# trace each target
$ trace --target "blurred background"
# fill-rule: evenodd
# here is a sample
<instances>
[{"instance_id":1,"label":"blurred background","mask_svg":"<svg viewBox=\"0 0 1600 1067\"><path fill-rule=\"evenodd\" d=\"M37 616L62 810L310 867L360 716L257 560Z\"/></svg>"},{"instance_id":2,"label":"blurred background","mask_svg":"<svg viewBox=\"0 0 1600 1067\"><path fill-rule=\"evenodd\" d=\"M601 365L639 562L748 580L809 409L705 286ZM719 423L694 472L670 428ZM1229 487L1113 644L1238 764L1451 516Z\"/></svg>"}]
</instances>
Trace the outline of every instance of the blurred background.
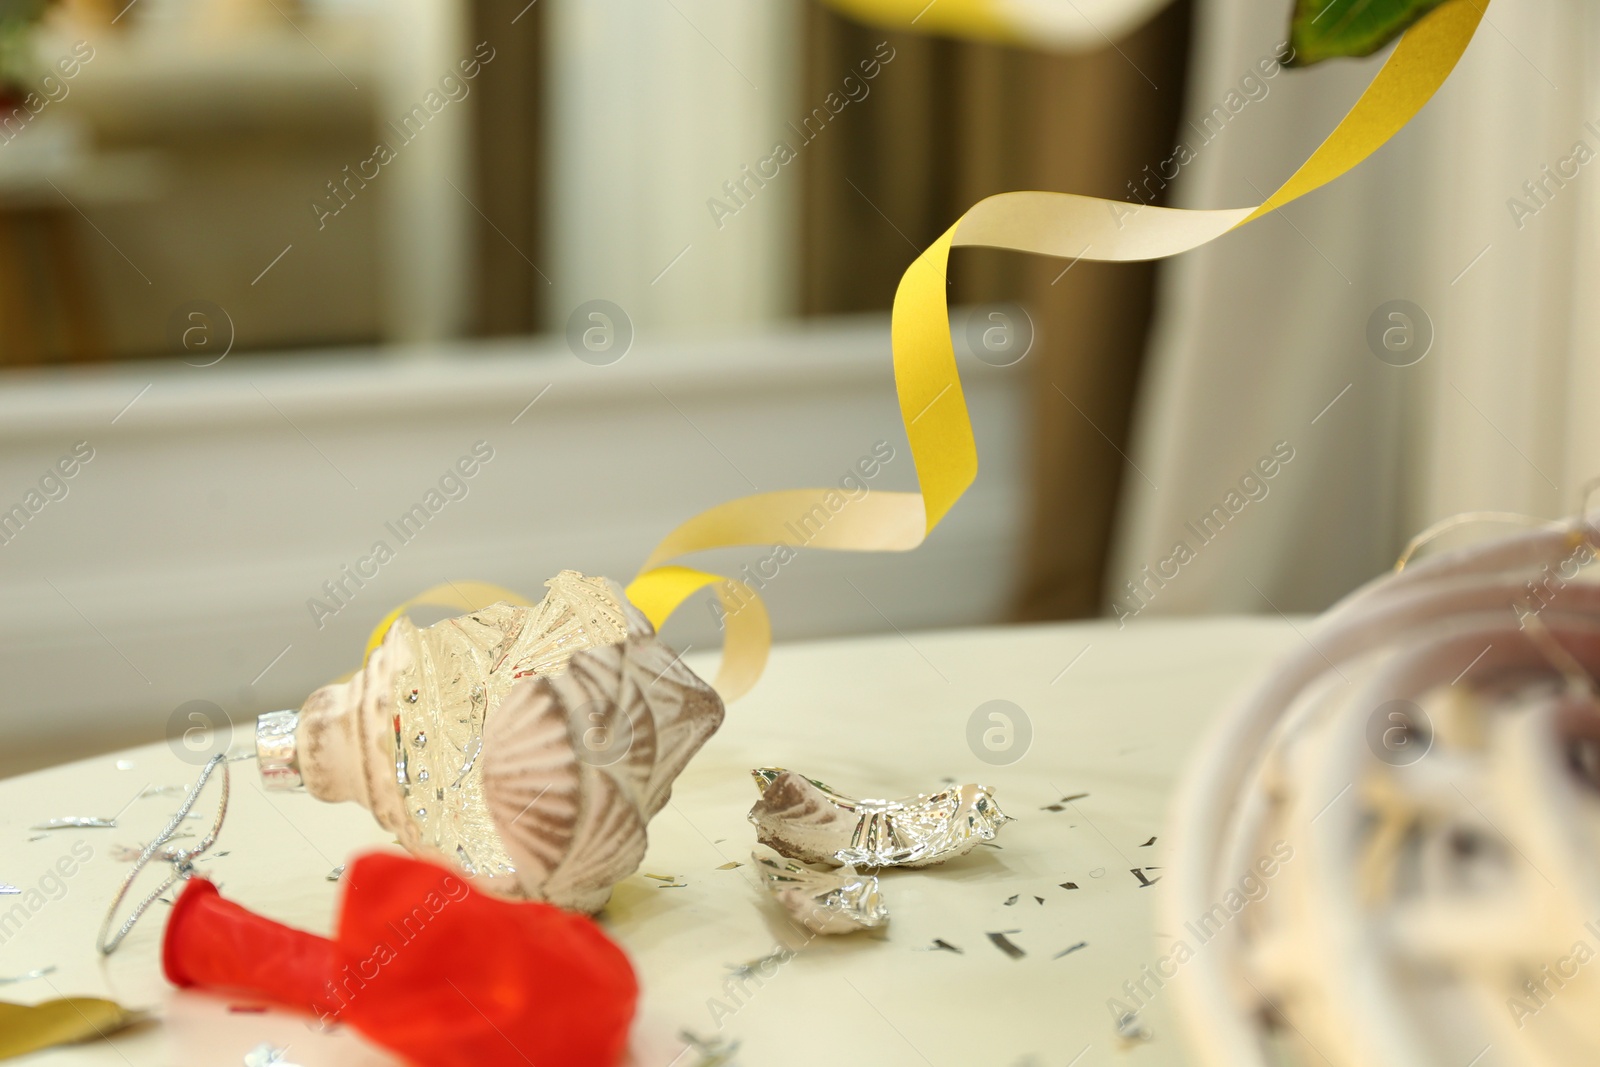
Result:
<instances>
[{"instance_id":1,"label":"blurred background","mask_svg":"<svg viewBox=\"0 0 1600 1067\"><path fill-rule=\"evenodd\" d=\"M874 28L813 0L10 0L0 12L0 557L0 775L182 732L196 700L241 724L356 666L368 629L396 603L446 578L489 580L531 595L563 567L628 579L660 536L702 508L756 490L836 483L876 455L872 488L914 488L891 375L887 315L901 271L975 200L1030 187L1203 208L1259 203L1329 132L1382 59L1282 70L1288 0L1100 0L1089 15L1038 2L1039 40L1026 48L964 43ZM976 486L919 551L899 557L805 552L765 588L778 640L1106 615L1317 611L1389 565L1412 532L1462 509L1569 512L1600 465L1584 398L1593 394L1594 195L1574 145L1600 151L1591 3L1503 0L1457 75L1421 119L1347 180L1222 242L1157 268L961 250L951 262L952 328L984 465ZM707 603L693 602L667 631L679 647L714 648L720 633ZM736 570L768 552L706 560Z\"/></svg>"}]
</instances>

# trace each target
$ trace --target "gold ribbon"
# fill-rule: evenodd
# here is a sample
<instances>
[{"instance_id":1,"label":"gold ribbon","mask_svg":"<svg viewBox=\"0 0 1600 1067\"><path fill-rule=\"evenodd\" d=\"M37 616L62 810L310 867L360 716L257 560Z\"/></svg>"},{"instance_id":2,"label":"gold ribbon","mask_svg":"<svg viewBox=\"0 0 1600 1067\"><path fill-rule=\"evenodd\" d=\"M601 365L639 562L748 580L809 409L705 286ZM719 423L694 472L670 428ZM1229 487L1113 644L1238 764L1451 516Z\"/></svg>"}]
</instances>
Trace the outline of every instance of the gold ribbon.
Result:
<instances>
[{"instance_id":1,"label":"gold ribbon","mask_svg":"<svg viewBox=\"0 0 1600 1067\"><path fill-rule=\"evenodd\" d=\"M977 477L978 457L949 333L945 272L952 246L983 246L1071 259L1134 261L1164 258L1199 247L1336 179L1371 155L1414 117L1447 79L1474 36L1489 0L1454 0L1437 8L1407 32L1359 100L1308 161L1259 206L1224 210L1179 210L1056 192L1012 192L989 197L973 207L908 266L897 289L892 312L893 365L900 407L921 489L919 493L875 491L836 510L826 504L840 495L832 489L798 489L747 496L717 506L682 523L655 548L626 593L658 628L690 594L717 582L726 607L740 588L752 597L727 614L724 662L717 686L727 700L742 695L759 676L771 638L768 618L749 588L714 575L667 564L691 553L734 546L804 546L853 551L904 551L918 547ZM938 0L916 25L984 33L994 8L981 0ZM909 22L918 4L896 0L835 0L837 6L884 14L902 9ZM791 521L819 507L832 518L804 542L791 531Z\"/></svg>"}]
</instances>

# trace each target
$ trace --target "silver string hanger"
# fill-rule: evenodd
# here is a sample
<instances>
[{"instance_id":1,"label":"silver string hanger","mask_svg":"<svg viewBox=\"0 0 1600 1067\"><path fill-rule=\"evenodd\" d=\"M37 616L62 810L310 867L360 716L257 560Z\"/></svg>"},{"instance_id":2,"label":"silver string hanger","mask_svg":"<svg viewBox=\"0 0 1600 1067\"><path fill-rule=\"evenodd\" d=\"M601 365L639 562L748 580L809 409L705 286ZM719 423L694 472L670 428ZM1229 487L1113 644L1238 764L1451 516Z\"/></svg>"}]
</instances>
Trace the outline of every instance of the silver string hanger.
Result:
<instances>
[{"instance_id":1,"label":"silver string hanger","mask_svg":"<svg viewBox=\"0 0 1600 1067\"><path fill-rule=\"evenodd\" d=\"M194 860L213 846L221 830L227 809L230 782L226 756L219 753L207 762L177 811L162 830L143 849L110 905L97 938L97 949L106 957L114 952L148 908L176 883L194 875ZM214 821L207 834L191 848L185 850L169 843L181 826L218 765L222 768L219 802ZM160 858L171 864L172 872L161 885L138 903L112 937L106 938L118 911L141 872L159 852Z\"/></svg>"}]
</instances>

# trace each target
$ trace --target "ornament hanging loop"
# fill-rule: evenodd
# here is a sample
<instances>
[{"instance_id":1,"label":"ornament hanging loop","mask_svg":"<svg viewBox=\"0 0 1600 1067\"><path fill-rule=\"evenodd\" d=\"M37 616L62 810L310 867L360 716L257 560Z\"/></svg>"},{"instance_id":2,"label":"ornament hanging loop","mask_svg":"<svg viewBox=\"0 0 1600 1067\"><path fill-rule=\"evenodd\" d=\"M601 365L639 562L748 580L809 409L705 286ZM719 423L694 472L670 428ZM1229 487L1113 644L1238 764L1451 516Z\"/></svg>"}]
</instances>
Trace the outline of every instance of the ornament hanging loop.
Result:
<instances>
[{"instance_id":1,"label":"ornament hanging loop","mask_svg":"<svg viewBox=\"0 0 1600 1067\"><path fill-rule=\"evenodd\" d=\"M97 937L97 948L102 955L109 956L114 952L148 908L178 881L185 880L194 874L194 860L211 848L219 835L227 810L230 782L226 755L218 753L207 762L177 811L162 830L143 849L110 905ZM192 848L184 849L171 845L171 840L181 827L213 773L221 766L220 795L214 821L205 835ZM137 878L152 859L157 857L171 864L172 872L161 884L134 907L120 927L108 938L117 914Z\"/></svg>"}]
</instances>

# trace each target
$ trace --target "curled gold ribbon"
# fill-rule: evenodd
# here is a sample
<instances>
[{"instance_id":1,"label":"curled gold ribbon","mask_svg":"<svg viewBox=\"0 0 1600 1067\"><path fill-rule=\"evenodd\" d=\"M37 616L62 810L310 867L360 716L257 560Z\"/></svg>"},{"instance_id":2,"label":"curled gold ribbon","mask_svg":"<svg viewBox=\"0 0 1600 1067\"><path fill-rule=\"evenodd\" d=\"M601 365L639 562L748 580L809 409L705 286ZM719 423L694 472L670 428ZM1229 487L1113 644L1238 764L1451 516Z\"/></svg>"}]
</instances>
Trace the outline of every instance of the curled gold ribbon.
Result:
<instances>
[{"instance_id":1,"label":"curled gold ribbon","mask_svg":"<svg viewBox=\"0 0 1600 1067\"><path fill-rule=\"evenodd\" d=\"M723 662L715 683L720 693L742 694L752 688L763 671L770 642L770 622L760 596L744 582L681 566L657 567L650 587L658 597L669 599L673 608L706 586L716 585L726 618L738 618L725 635ZM482 581L460 580L434 585L392 609L371 631L365 652L367 656L380 645L396 619L416 607L438 607L471 612L498 601L529 607L532 603L510 589Z\"/></svg>"},{"instance_id":2,"label":"curled gold ribbon","mask_svg":"<svg viewBox=\"0 0 1600 1067\"><path fill-rule=\"evenodd\" d=\"M715 583L725 604L741 602L726 615L724 661L717 687L729 701L745 693L760 675L770 641L770 623L748 586L670 562L696 552L735 546L805 546L852 551L907 551L919 545L975 480L979 461L949 332L945 274L952 247L982 246L1071 259L1134 261L1164 258L1204 245L1338 178L1375 152L1419 112L1452 72L1476 32L1489 0L1450 0L1411 28L1344 119L1306 162L1263 203L1254 207L1217 210L1169 209L1065 193L1031 191L1000 194L981 200L913 261L898 285L892 312L893 363L898 397L921 492L873 492L835 513L825 505L831 489L798 489L745 496L711 508L675 528L652 552L626 594L659 628L688 596ZM941 0L932 7L967 18L979 29L994 7L980 0ZM834 517L808 541L797 540L787 521L820 506ZM884 3L859 0L881 12Z\"/></svg>"}]
</instances>

